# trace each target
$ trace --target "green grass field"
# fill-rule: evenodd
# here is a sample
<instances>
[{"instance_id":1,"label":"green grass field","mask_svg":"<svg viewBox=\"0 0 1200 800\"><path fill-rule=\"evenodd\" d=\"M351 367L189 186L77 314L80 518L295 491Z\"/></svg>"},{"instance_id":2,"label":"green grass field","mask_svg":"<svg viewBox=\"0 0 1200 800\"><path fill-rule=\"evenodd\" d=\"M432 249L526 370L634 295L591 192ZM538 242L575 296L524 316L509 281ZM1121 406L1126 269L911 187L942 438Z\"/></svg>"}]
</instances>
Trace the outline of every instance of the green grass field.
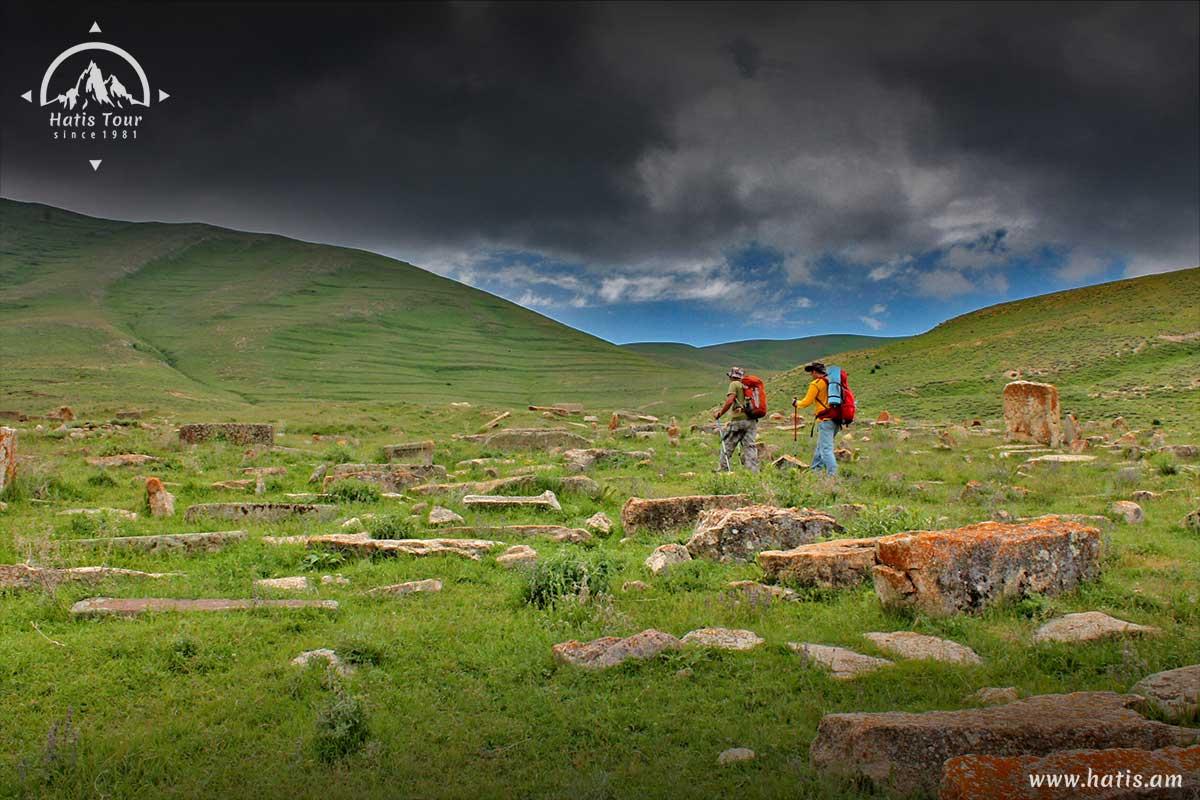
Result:
<instances>
[{"instance_id":1,"label":"green grass field","mask_svg":"<svg viewBox=\"0 0 1200 800\"><path fill-rule=\"evenodd\" d=\"M817 775L807 754L822 715L834 711L966 709L978 688L1016 686L1025 694L1128 688L1148 673L1195 663L1200 647L1200 538L1181 522L1200 502L1197 462L1097 449L1095 463L1022 467L1022 457L1002 458L1000 394L1009 369L1059 385L1065 409L1110 438L1112 417L1123 415L1145 444L1156 428L1172 443L1200 443L1200 306L1200 269L1141 278L998 306L954 319L920 336L839 354L848 341L751 343L694 358L673 345L619 348L493 297L378 255L208 227L111 222L0 200L0 410L40 415L65 402L79 414L67 427L36 417L18 423L20 471L0 513L0 564L95 565L180 573L177 577L0 594L0 797L589 798L775 797L856 798L871 791ZM697 561L653 577L642 564L657 545L688 539L689 529L626 537L622 529L583 545L525 539L541 557L609 565L608 590L543 608L524 602L529 578L485 558L342 558L296 545L270 546L260 537L336 532L343 520L368 515L419 538L439 535L409 513L420 496L340 502L337 520L272 523L183 522L183 509L200 502L274 500L305 491L317 463L379 461L384 444L436 439L436 460L462 481L489 477L459 460L498 456L501 476L538 466L538 488L559 491L562 513L471 511L449 495L432 499L478 525L547 522L577 526L598 510L617 520L627 497L743 491L759 502L829 509L847 502L866 506L846 527L846 537L961 525L1000 515L1101 514L1139 488L1164 493L1144 504L1146 523L1106 527L1103 577L1075 592L944 619L883 611L871 588L801 594L800 603L736 603L727 582L762 577L758 567ZM800 472L714 475L717 437L686 431L720 400L725 360L785 367L787 348L847 366L866 422L885 409L911 422L911 438L860 423L842 443L858 453L833 485ZM320 585L306 596L340 601L339 611L156 614L136 619L77 620L68 609L85 596L252 597L257 577L344 575L349 585ZM494 452L460 438L504 410L508 427L566 426L608 447L655 450L651 460L610 463L589 473L604 489L598 498L563 492L561 456ZM752 629L767 643L744 654L692 649L594 674L554 664L552 644L656 628L678 636L705 625ZM917 630L966 643L985 660L971 667L907 661L853 681L837 682L787 649L790 640L839 645L879 656L863 632ZM164 555L80 551L71 539L226 529L247 529L249 538L216 554ZM1162 629L1162 635L1069 646L1030 644L1031 631L1053 615L1094 609ZM178 424L214 420L274 421L282 449L178 444ZM681 420L686 434L677 448L659 431L646 440L612 437L603 426L612 410L633 408ZM332 647L357 668L344 679L288 663L303 650ZM812 442L785 420L762 423L760 440L807 460ZM177 497L175 518L152 519L143 510L144 475L159 475ZM530 412L526 404L574 401L601 419L600 429ZM287 470L266 480L265 495L211 488L255 465ZM384 599L366 595L375 586L425 578L443 580L441 593ZM990 429L938 450L934 426L978 418ZM84 458L129 452L159 456L162 464L101 471ZM804 388L805 375L792 370L769 383L773 410ZM141 512L137 520L69 518L57 511L105 506ZM753 762L717 768L717 753L735 746L757 751ZM148 411L141 422L111 420L128 407ZM345 436L345 445L314 441L313 434ZM646 581L649 591L623 591L629 580ZM970 479L985 489L962 500Z\"/></svg>"}]
</instances>

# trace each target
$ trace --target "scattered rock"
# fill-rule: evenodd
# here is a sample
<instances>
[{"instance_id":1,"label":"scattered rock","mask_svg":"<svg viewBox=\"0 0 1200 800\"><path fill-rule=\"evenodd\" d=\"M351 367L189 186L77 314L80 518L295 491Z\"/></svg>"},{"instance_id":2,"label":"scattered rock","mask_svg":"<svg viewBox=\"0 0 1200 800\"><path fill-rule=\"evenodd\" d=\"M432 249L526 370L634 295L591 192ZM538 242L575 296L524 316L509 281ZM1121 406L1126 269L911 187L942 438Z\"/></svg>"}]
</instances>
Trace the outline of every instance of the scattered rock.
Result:
<instances>
[{"instance_id":1,"label":"scattered rock","mask_svg":"<svg viewBox=\"0 0 1200 800\"><path fill-rule=\"evenodd\" d=\"M720 753L717 760L718 765L722 766L737 763L755 760L756 756L754 751L748 748L730 748Z\"/></svg>"},{"instance_id":2,"label":"scattered rock","mask_svg":"<svg viewBox=\"0 0 1200 800\"><path fill-rule=\"evenodd\" d=\"M1115 501L1110 508L1111 513L1120 516L1128 524L1141 524L1145 518L1143 510L1136 502L1128 501Z\"/></svg>"},{"instance_id":3,"label":"scattered rock","mask_svg":"<svg viewBox=\"0 0 1200 800\"><path fill-rule=\"evenodd\" d=\"M1038 696L994 707L956 711L855 713L826 714L810 749L810 759L819 772L849 778L865 778L898 794L929 794L937 789L944 761L959 755L1043 755L1062 750L1117 747L1150 749L1191 743L1200 739L1200 732L1148 720L1129 708L1134 698L1109 692L1081 692L1071 694Z\"/></svg>"},{"instance_id":4,"label":"scattered rock","mask_svg":"<svg viewBox=\"0 0 1200 800\"><path fill-rule=\"evenodd\" d=\"M540 495L531 497L492 495L467 495L462 499L462 503L467 506L475 506L495 508L522 507L529 507L546 508L561 512L561 506L553 491L547 490Z\"/></svg>"},{"instance_id":5,"label":"scattered rock","mask_svg":"<svg viewBox=\"0 0 1200 800\"><path fill-rule=\"evenodd\" d=\"M704 647L729 650L750 650L762 644L766 641L750 630L731 629L716 627L710 627L694 630L684 635L681 640L683 644L690 644Z\"/></svg>"},{"instance_id":6,"label":"scattered rock","mask_svg":"<svg viewBox=\"0 0 1200 800\"><path fill-rule=\"evenodd\" d=\"M846 448L835 448L834 452L835 458L838 462L850 462L857 459L857 452Z\"/></svg>"},{"instance_id":7,"label":"scattered rock","mask_svg":"<svg viewBox=\"0 0 1200 800\"><path fill-rule=\"evenodd\" d=\"M714 509L701 512L695 531L686 546L692 557L716 560L723 562L753 560L756 554L765 550L790 549L837 533L843 530L831 516L806 508L782 508L764 505L755 505L732 509Z\"/></svg>"},{"instance_id":8,"label":"scattered rock","mask_svg":"<svg viewBox=\"0 0 1200 800\"><path fill-rule=\"evenodd\" d=\"M214 489L243 491L254 485L255 481L248 479L236 480L213 482L210 487Z\"/></svg>"},{"instance_id":9,"label":"scattered rock","mask_svg":"<svg viewBox=\"0 0 1200 800\"><path fill-rule=\"evenodd\" d=\"M329 464L323 463L315 467L308 480L308 484L322 484L330 466Z\"/></svg>"},{"instance_id":10,"label":"scattered rock","mask_svg":"<svg viewBox=\"0 0 1200 800\"><path fill-rule=\"evenodd\" d=\"M646 591L651 588L648 583L638 580L632 580L623 582L622 589L623 592L639 591Z\"/></svg>"},{"instance_id":11,"label":"scattered rock","mask_svg":"<svg viewBox=\"0 0 1200 800\"><path fill-rule=\"evenodd\" d=\"M798 470L806 470L810 467L806 462L794 456L787 454L780 456L771 462L774 467L779 470L797 469Z\"/></svg>"},{"instance_id":12,"label":"scattered rock","mask_svg":"<svg viewBox=\"0 0 1200 800\"><path fill-rule=\"evenodd\" d=\"M484 441L485 448L495 450L548 450L555 448L585 447L591 442L582 436L563 429L513 429L500 430L490 435Z\"/></svg>"},{"instance_id":13,"label":"scattered rock","mask_svg":"<svg viewBox=\"0 0 1200 800\"><path fill-rule=\"evenodd\" d=\"M323 485L327 489L334 483L344 480L358 480L378 486L383 492L396 492L409 487L424 483L434 478L445 478L446 468L436 465L408 464L373 464L369 463L353 464L348 463L331 466L323 480Z\"/></svg>"},{"instance_id":14,"label":"scattered rock","mask_svg":"<svg viewBox=\"0 0 1200 800\"><path fill-rule=\"evenodd\" d=\"M1186 515L1183 521L1184 527L1194 532L1200 532L1200 507Z\"/></svg>"},{"instance_id":15,"label":"scattered rock","mask_svg":"<svg viewBox=\"0 0 1200 800\"><path fill-rule=\"evenodd\" d=\"M703 511L713 509L733 509L748 505L748 496L739 494L731 495L686 496L651 499L632 497L623 506L621 514L623 526L626 532L633 533L643 530L663 531L693 524Z\"/></svg>"},{"instance_id":16,"label":"scattered rock","mask_svg":"<svg viewBox=\"0 0 1200 800\"><path fill-rule=\"evenodd\" d=\"M670 543L657 547L645 561L645 565L653 574L658 575L666 571L671 567L677 564L692 560L687 548L677 543Z\"/></svg>"},{"instance_id":17,"label":"scattered rock","mask_svg":"<svg viewBox=\"0 0 1200 800\"><path fill-rule=\"evenodd\" d=\"M246 533L240 530L229 531L137 536L68 540L62 543L68 545L96 548L131 549L152 553L191 552L201 551L216 552L229 544L245 540Z\"/></svg>"},{"instance_id":18,"label":"scattered rock","mask_svg":"<svg viewBox=\"0 0 1200 800\"><path fill-rule=\"evenodd\" d=\"M616 449L600 448L577 448L565 450L562 454L568 470L575 472L584 472L599 464L615 461L626 458L633 460L645 460L653 457L653 451L628 451Z\"/></svg>"},{"instance_id":19,"label":"scattered rock","mask_svg":"<svg viewBox=\"0 0 1200 800\"><path fill-rule=\"evenodd\" d=\"M611 667L631 659L646 659L654 657L667 650L673 650L681 647L681 642L673 636L653 629L648 629L627 638L605 637L588 642L570 641L554 645L552 651L555 660L561 663L592 669L602 669Z\"/></svg>"},{"instance_id":20,"label":"scattered rock","mask_svg":"<svg viewBox=\"0 0 1200 800\"><path fill-rule=\"evenodd\" d=\"M440 592L443 587L442 581L435 579L424 579L373 588L366 593L375 596L385 595L394 596L405 595L422 592Z\"/></svg>"},{"instance_id":21,"label":"scattered rock","mask_svg":"<svg viewBox=\"0 0 1200 800\"><path fill-rule=\"evenodd\" d=\"M485 432L493 429L499 425L504 420L511 416L511 412L505 411L495 417L485 424L481 430Z\"/></svg>"},{"instance_id":22,"label":"scattered rock","mask_svg":"<svg viewBox=\"0 0 1200 800\"><path fill-rule=\"evenodd\" d=\"M800 599L799 594L793 590L778 586L766 585L754 581L745 580L731 582L726 586L729 593L735 595L740 595L746 600L752 603L769 603L774 600L795 601Z\"/></svg>"},{"instance_id":23,"label":"scattered rock","mask_svg":"<svg viewBox=\"0 0 1200 800\"><path fill-rule=\"evenodd\" d=\"M534 488L537 482L537 477L531 474L514 476L495 480L454 484L423 484L408 489L409 494L424 495L455 493L483 495L492 494L501 490L524 490Z\"/></svg>"},{"instance_id":24,"label":"scattered rock","mask_svg":"<svg viewBox=\"0 0 1200 800\"><path fill-rule=\"evenodd\" d=\"M562 478L559 483L561 491L568 493L578 494L593 498L599 497L602 493L602 487L598 482L589 477L581 475L575 475Z\"/></svg>"},{"instance_id":25,"label":"scattered rock","mask_svg":"<svg viewBox=\"0 0 1200 800\"><path fill-rule=\"evenodd\" d=\"M63 422L69 422L75 420L75 412L68 406L62 406L57 409L46 414L46 419L55 420Z\"/></svg>"},{"instance_id":26,"label":"scattered rock","mask_svg":"<svg viewBox=\"0 0 1200 800\"><path fill-rule=\"evenodd\" d=\"M1022 441L1035 441L1056 448L1064 442L1058 391L1054 385L1024 381L1015 381L1006 385L1003 392L1004 413L1007 439Z\"/></svg>"},{"instance_id":27,"label":"scattered rock","mask_svg":"<svg viewBox=\"0 0 1200 800\"><path fill-rule=\"evenodd\" d=\"M443 533L455 535L472 534L478 536L518 537L522 538L535 537L546 538L554 542L583 543L591 541L593 536L586 530L558 525L510 525L506 526L473 526L446 528L442 530Z\"/></svg>"},{"instance_id":28,"label":"scattered rock","mask_svg":"<svg viewBox=\"0 0 1200 800\"><path fill-rule=\"evenodd\" d=\"M974 800L978 798L1002 798L1010 800L1141 800L1195 797L1200 796L1200 745L1186 748L1169 747L1151 750L1124 747L1099 750L1094 749L1061 751L1042 756L1024 755L962 755L947 760L943 766L939 800ZM1055 776L1079 776L1079 786L1049 788L1049 782L1038 788L1030 787L1030 775ZM1180 776L1181 782L1177 788L1151 788L1168 776Z\"/></svg>"},{"instance_id":29,"label":"scattered rock","mask_svg":"<svg viewBox=\"0 0 1200 800\"><path fill-rule=\"evenodd\" d=\"M612 520L603 512L598 512L585 521L585 527L590 531L599 535L606 536L610 534L612 530Z\"/></svg>"},{"instance_id":30,"label":"scattered rock","mask_svg":"<svg viewBox=\"0 0 1200 800\"><path fill-rule=\"evenodd\" d=\"M325 661L329 669L333 670L337 675L346 676L353 671L351 667L343 663L334 650L326 648L316 649L317 650L304 651L292 660L291 664L302 668L306 668L315 661Z\"/></svg>"},{"instance_id":31,"label":"scattered rock","mask_svg":"<svg viewBox=\"0 0 1200 800\"><path fill-rule=\"evenodd\" d=\"M80 600L71 607L71 614L78 617L97 616L133 616L150 612L225 611L259 609L312 609L337 610L338 602L330 600L275 599L183 599L161 598L126 598L122 599L97 597Z\"/></svg>"},{"instance_id":32,"label":"scattered rock","mask_svg":"<svg viewBox=\"0 0 1200 800\"><path fill-rule=\"evenodd\" d=\"M892 424L895 421L888 411L885 410L880 412L875 421L875 424L884 425Z\"/></svg>"},{"instance_id":33,"label":"scattered rock","mask_svg":"<svg viewBox=\"0 0 1200 800\"><path fill-rule=\"evenodd\" d=\"M1153 709L1169 722L1189 724L1194 722L1200 712L1200 664L1155 673L1144 678L1132 687L1130 693L1145 698Z\"/></svg>"},{"instance_id":34,"label":"scattered rock","mask_svg":"<svg viewBox=\"0 0 1200 800\"><path fill-rule=\"evenodd\" d=\"M1200 457L1200 446L1196 445L1166 445L1159 448L1159 452L1185 459L1192 459Z\"/></svg>"},{"instance_id":35,"label":"scattered rock","mask_svg":"<svg viewBox=\"0 0 1200 800\"><path fill-rule=\"evenodd\" d=\"M1136 624L1117 619L1101 612L1092 611L1067 614L1049 621L1035 631L1032 638L1035 643L1048 642L1088 642L1124 634L1157 634L1161 632L1158 628Z\"/></svg>"},{"instance_id":36,"label":"scattered rock","mask_svg":"<svg viewBox=\"0 0 1200 800\"><path fill-rule=\"evenodd\" d=\"M844 648L817 644L788 642L788 647L801 655L806 663L812 663L831 671L833 679L848 680L884 667L892 665L891 661L861 654Z\"/></svg>"},{"instance_id":37,"label":"scattered rock","mask_svg":"<svg viewBox=\"0 0 1200 800\"><path fill-rule=\"evenodd\" d=\"M27 564L15 564L13 565L0 565L0 590L29 589L43 588L50 590L63 583L74 582L93 584L111 578L157 579L178 576L180 573L150 573L133 570L99 566L60 568L39 567Z\"/></svg>"},{"instance_id":38,"label":"scattered rock","mask_svg":"<svg viewBox=\"0 0 1200 800\"><path fill-rule=\"evenodd\" d=\"M309 577L304 576L294 576L290 577L259 579L254 581L255 588L260 589L284 591L309 591L312 587Z\"/></svg>"},{"instance_id":39,"label":"scattered rock","mask_svg":"<svg viewBox=\"0 0 1200 800\"><path fill-rule=\"evenodd\" d=\"M1051 454L1034 457L1026 460L1025 464L1054 463L1085 463L1095 461L1097 456L1070 453L1072 454Z\"/></svg>"},{"instance_id":40,"label":"scattered rock","mask_svg":"<svg viewBox=\"0 0 1200 800\"><path fill-rule=\"evenodd\" d=\"M333 505L287 503L208 503L190 506L185 513L185 521L192 522L207 517L232 520L278 521L295 517L313 517L320 520L330 519L337 515L337 507Z\"/></svg>"},{"instance_id":41,"label":"scattered rock","mask_svg":"<svg viewBox=\"0 0 1200 800\"><path fill-rule=\"evenodd\" d=\"M430 440L418 442L388 445L383 448L385 457L388 462L402 464L432 466L435 443Z\"/></svg>"},{"instance_id":42,"label":"scattered rock","mask_svg":"<svg viewBox=\"0 0 1200 800\"><path fill-rule=\"evenodd\" d=\"M856 586L870 579L875 562L875 550L878 539L869 538L835 540L805 545L787 551L762 551L756 560L769 580L822 588L842 588Z\"/></svg>"},{"instance_id":43,"label":"scattered rock","mask_svg":"<svg viewBox=\"0 0 1200 800\"><path fill-rule=\"evenodd\" d=\"M1020 698L1020 691L1015 687L983 687L976 691L971 697L971 699L981 704L988 705L999 705L1018 701Z\"/></svg>"},{"instance_id":44,"label":"scattered rock","mask_svg":"<svg viewBox=\"0 0 1200 800\"><path fill-rule=\"evenodd\" d=\"M213 440L222 440L239 445L261 444L274 445L274 428L270 424L224 423L214 424L188 424L180 427L179 436L181 442L187 444L197 444L201 442Z\"/></svg>"},{"instance_id":45,"label":"scattered rock","mask_svg":"<svg viewBox=\"0 0 1200 800\"><path fill-rule=\"evenodd\" d=\"M970 648L952 641L908 631L889 632L867 632L864 637L889 654L896 657L914 660L931 660L958 664L977 665L982 663L982 659Z\"/></svg>"},{"instance_id":46,"label":"scattered rock","mask_svg":"<svg viewBox=\"0 0 1200 800\"><path fill-rule=\"evenodd\" d=\"M62 510L58 512L58 516L112 516L131 521L136 520L139 516L134 512L122 509L103 507L99 508L83 508Z\"/></svg>"},{"instance_id":47,"label":"scattered rock","mask_svg":"<svg viewBox=\"0 0 1200 800\"><path fill-rule=\"evenodd\" d=\"M287 468L283 467L271 466L273 467L250 467L242 469L242 474L253 475L258 477L273 476L282 476L287 474Z\"/></svg>"},{"instance_id":48,"label":"scattered rock","mask_svg":"<svg viewBox=\"0 0 1200 800\"><path fill-rule=\"evenodd\" d=\"M950 530L901 533L877 539L876 561L873 573L876 593L886 608L911 607L935 616L978 611L1001 600L1036 594L1053 595L1068 591L1099 575L1101 542L1099 530L1052 516L1021 524L986 522Z\"/></svg>"},{"instance_id":49,"label":"scattered rock","mask_svg":"<svg viewBox=\"0 0 1200 800\"><path fill-rule=\"evenodd\" d=\"M89 465L101 468L114 468L128 466L139 466L149 463L158 463L162 459L143 454L130 453L106 456L86 458L85 462Z\"/></svg>"},{"instance_id":50,"label":"scattered rock","mask_svg":"<svg viewBox=\"0 0 1200 800\"><path fill-rule=\"evenodd\" d=\"M959 500L966 501L977 499L986 495L989 493L987 486L978 480L969 480L964 487L959 496Z\"/></svg>"},{"instance_id":51,"label":"scattered rock","mask_svg":"<svg viewBox=\"0 0 1200 800\"><path fill-rule=\"evenodd\" d=\"M320 581L322 585L337 585L344 586L350 584L350 580L347 578L339 574L340 575L323 575Z\"/></svg>"},{"instance_id":52,"label":"scattered rock","mask_svg":"<svg viewBox=\"0 0 1200 800\"><path fill-rule=\"evenodd\" d=\"M165 489L161 480L155 477L150 477L146 483L146 498L151 517L170 517L175 515L174 501L175 497Z\"/></svg>"},{"instance_id":53,"label":"scattered rock","mask_svg":"<svg viewBox=\"0 0 1200 800\"><path fill-rule=\"evenodd\" d=\"M464 523L464 519L460 515L453 511L440 506L435 506L429 511L428 524L432 526L454 525Z\"/></svg>"},{"instance_id":54,"label":"scattered rock","mask_svg":"<svg viewBox=\"0 0 1200 800\"><path fill-rule=\"evenodd\" d=\"M1139 502L1145 502L1160 499L1163 494L1148 490L1138 490L1133 492L1131 496L1132 500Z\"/></svg>"},{"instance_id":55,"label":"scattered rock","mask_svg":"<svg viewBox=\"0 0 1200 800\"><path fill-rule=\"evenodd\" d=\"M503 543L494 541L470 539L373 539L367 534L337 534L307 537L305 544L310 547L330 548L365 555L376 553L390 555L399 554L417 556L454 555L476 560L493 548Z\"/></svg>"},{"instance_id":56,"label":"scattered rock","mask_svg":"<svg viewBox=\"0 0 1200 800\"><path fill-rule=\"evenodd\" d=\"M498 565L508 568L525 567L530 567L534 565L538 559L538 555L534 549L527 545L516 545L509 548L496 559Z\"/></svg>"}]
</instances>

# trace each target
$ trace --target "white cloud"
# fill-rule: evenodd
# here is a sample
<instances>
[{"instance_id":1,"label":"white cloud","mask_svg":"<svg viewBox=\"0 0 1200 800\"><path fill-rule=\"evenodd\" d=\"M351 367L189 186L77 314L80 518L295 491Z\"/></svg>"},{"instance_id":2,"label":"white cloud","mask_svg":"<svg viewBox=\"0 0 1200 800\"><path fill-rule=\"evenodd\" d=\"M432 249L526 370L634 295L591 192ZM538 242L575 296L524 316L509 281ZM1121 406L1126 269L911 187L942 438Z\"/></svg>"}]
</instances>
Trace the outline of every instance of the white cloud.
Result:
<instances>
[{"instance_id":1,"label":"white cloud","mask_svg":"<svg viewBox=\"0 0 1200 800\"><path fill-rule=\"evenodd\" d=\"M883 304L876 304L871 308L870 313L873 315L879 315L883 314L887 312L887 306Z\"/></svg>"},{"instance_id":2,"label":"white cloud","mask_svg":"<svg viewBox=\"0 0 1200 800\"><path fill-rule=\"evenodd\" d=\"M880 330L884 327L884 323L880 320L869 316L860 317L861 322L873 330L876 331Z\"/></svg>"}]
</instances>

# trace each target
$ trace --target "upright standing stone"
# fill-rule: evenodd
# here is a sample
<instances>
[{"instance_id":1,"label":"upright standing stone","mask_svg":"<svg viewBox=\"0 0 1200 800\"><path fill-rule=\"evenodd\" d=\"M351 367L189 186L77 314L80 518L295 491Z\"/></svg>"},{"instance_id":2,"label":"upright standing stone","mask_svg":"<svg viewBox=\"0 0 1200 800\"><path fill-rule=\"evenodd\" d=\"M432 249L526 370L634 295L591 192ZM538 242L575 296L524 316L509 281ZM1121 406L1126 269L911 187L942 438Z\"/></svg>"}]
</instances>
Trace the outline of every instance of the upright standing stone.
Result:
<instances>
[{"instance_id":1,"label":"upright standing stone","mask_svg":"<svg viewBox=\"0 0 1200 800\"><path fill-rule=\"evenodd\" d=\"M393 463L408 464L429 465L433 464L434 442L430 440L419 442L384 446L384 450L387 461Z\"/></svg>"},{"instance_id":2,"label":"upright standing stone","mask_svg":"<svg viewBox=\"0 0 1200 800\"><path fill-rule=\"evenodd\" d=\"M4 492L7 487L12 484L16 476L16 452L17 432L14 428L0 427L0 493Z\"/></svg>"},{"instance_id":3,"label":"upright standing stone","mask_svg":"<svg viewBox=\"0 0 1200 800\"><path fill-rule=\"evenodd\" d=\"M1003 394L1004 414L1008 439L1014 440L1035 441L1054 447L1062 445L1064 438L1062 429L1058 390L1054 385L1024 381L1014 381L1005 386Z\"/></svg>"},{"instance_id":4,"label":"upright standing stone","mask_svg":"<svg viewBox=\"0 0 1200 800\"><path fill-rule=\"evenodd\" d=\"M176 497L166 490L161 480L156 477L147 478L146 487L147 503L151 516L158 517L167 517L174 516L175 512L174 502Z\"/></svg>"}]
</instances>

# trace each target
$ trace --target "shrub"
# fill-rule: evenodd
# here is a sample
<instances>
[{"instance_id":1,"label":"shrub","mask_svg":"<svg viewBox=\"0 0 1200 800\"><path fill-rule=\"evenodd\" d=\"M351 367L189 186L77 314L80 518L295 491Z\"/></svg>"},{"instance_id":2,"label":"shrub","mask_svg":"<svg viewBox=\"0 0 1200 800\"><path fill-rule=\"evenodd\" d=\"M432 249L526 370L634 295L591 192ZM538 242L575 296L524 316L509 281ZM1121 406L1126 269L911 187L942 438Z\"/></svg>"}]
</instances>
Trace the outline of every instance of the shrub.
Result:
<instances>
[{"instance_id":1,"label":"shrub","mask_svg":"<svg viewBox=\"0 0 1200 800\"><path fill-rule=\"evenodd\" d=\"M354 453L347 446L335 444L326 449L323 454L322 460L337 464L351 463L355 461Z\"/></svg>"},{"instance_id":2,"label":"shrub","mask_svg":"<svg viewBox=\"0 0 1200 800\"><path fill-rule=\"evenodd\" d=\"M849 534L856 538L869 538L883 536L905 531L928 529L934 527L934 521L929 517L901 506L879 507L873 506L862 510L847 526Z\"/></svg>"},{"instance_id":3,"label":"shrub","mask_svg":"<svg viewBox=\"0 0 1200 800\"><path fill-rule=\"evenodd\" d=\"M339 501L345 503L367 503L378 502L382 495L381 491L377 486L362 481L350 479L336 482L329 488L328 493L334 496Z\"/></svg>"},{"instance_id":4,"label":"shrub","mask_svg":"<svg viewBox=\"0 0 1200 800\"><path fill-rule=\"evenodd\" d=\"M1160 475L1169 476L1178 474L1179 468L1173 457L1166 453L1159 453L1151 457L1150 462L1155 469Z\"/></svg>"},{"instance_id":5,"label":"shrub","mask_svg":"<svg viewBox=\"0 0 1200 800\"><path fill-rule=\"evenodd\" d=\"M89 476L86 480L87 484L93 487L112 487L118 484L107 471L101 470Z\"/></svg>"},{"instance_id":6,"label":"shrub","mask_svg":"<svg viewBox=\"0 0 1200 800\"><path fill-rule=\"evenodd\" d=\"M329 569L333 569L344 563L346 557L342 553L335 551L313 551L305 554L301 562L301 568L307 571L323 571Z\"/></svg>"},{"instance_id":7,"label":"shrub","mask_svg":"<svg viewBox=\"0 0 1200 800\"><path fill-rule=\"evenodd\" d=\"M378 516L367 521L366 527L372 538L383 539L392 539L411 538L415 532L417 527L416 521L412 517L401 514L389 514Z\"/></svg>"},{"instance_id":8,"label":"shrub","mask_svg":"<svg viewBox=\"0 0 1200 800\"><path fill-rule=\"evenodd\" d=\"M325 763L333 763L359 751L367 741L369 734L366 714L360 702L335 681L330 687L331 696L317 715L314 745L318 759Z\"/></svg>"},{"instance_id":9,"label":"shrub","mask_svg":"<svg viewBox=\"0 0 1200 800\"><path fill-rule=\"evenodd\" d=\"M529 574L523 597L524 602L542 608L554 605L564 598L571 597L583 598L608 593L611 577L616 570L612 560L605 554L582 555L565 550L538 562Z\"/></svg>"}]
</instances>

